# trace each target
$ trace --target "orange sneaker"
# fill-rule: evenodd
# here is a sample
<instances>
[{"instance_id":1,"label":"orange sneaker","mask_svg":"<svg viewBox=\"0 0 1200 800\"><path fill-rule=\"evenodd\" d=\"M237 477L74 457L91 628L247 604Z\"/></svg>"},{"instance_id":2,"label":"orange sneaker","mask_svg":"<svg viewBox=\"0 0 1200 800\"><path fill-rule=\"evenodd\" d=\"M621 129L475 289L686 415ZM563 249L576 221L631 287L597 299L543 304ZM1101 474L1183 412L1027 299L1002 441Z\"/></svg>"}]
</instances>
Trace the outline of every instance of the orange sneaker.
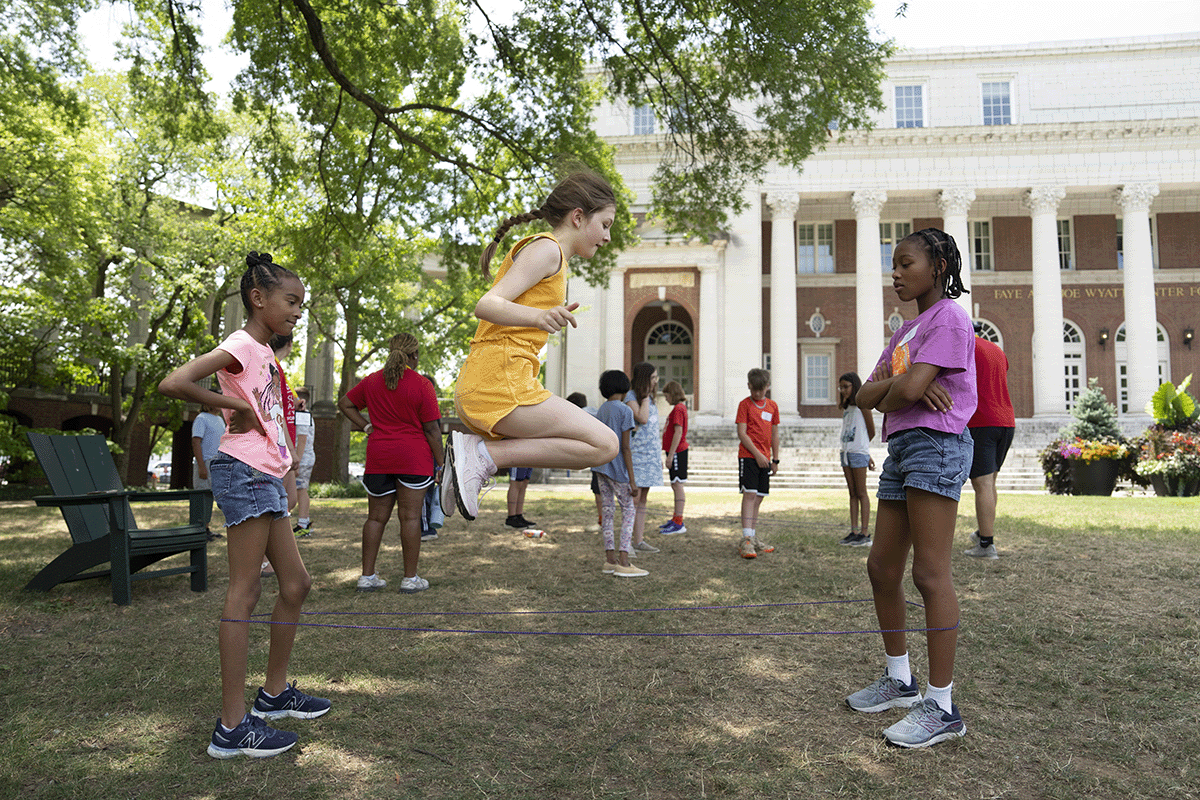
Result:
<instances>
[{"instance_id":1,"label":"orange sneaker","mask_svg":"<svg viewBox=\"0 0 1200 800\"><path fill-rule=\"evenodd\" d=\"M757 554L755 547L754 539L750 537L743 537L740 545L739 546L739 554L744 558L751 559L756 558Z\"/></svg>"}]
</instances>

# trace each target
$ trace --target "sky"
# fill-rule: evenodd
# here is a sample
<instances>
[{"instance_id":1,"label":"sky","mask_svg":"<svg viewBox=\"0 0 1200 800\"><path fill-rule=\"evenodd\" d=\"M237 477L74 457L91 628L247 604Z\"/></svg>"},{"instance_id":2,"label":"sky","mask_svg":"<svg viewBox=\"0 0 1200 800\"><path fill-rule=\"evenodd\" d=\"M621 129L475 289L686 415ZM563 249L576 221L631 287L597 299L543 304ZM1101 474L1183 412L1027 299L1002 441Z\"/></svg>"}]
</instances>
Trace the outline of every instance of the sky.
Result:
<instances>
[{"instance_id":1,"label":"sky","mask_svg":"<svg viewBox=\"0 0 1200 800\"><path fill-rule=\"evenodd\" d=\"M1188 0L908 0L902 17L895 15L903 0L878 0L873 23L883 36L894 38L901 48L921 49L949 47L973 47L1055 41L1187 33L1200 33L1200 1ZM99 68L114 68L112 42L129 13L123 6L106 5L86 16L82 31L93 61ZM205 46L215 50L229 26L229 0L203 0L206 27ZM223 93L245 61L240 57L209 59L210 90ZM512 4L515 0L493 0L491 5L498 8Z\"/></svg>"}]
</instances>

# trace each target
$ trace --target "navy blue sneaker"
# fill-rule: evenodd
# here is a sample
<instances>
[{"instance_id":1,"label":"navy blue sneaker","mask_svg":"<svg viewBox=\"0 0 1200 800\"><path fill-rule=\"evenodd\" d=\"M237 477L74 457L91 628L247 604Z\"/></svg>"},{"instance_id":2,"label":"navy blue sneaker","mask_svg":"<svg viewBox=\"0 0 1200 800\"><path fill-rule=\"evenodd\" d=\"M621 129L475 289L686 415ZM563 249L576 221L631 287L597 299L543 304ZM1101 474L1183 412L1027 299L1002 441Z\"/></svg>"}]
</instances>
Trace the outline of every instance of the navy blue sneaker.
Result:
<instances>
[{"instance_id":1,"label":"navy blue sneaker","mask_svg":"<svg viewBox=\"0 0 1200 800\"><path fill-rule=\"evenodd\" d=\"M250 712L253 716L267 720L274 720L286 717L292 717L302 719L311 719L319 717L329 711L331 704L330 700L308 696L296 689L294 681L275 698L269 697L261 687L255 702Z\"/></svg>"},{"instance_id":2,"label":"navy blue sneaker","mask_svg":"<svg viewBox=\"0 0 1200 800\"><path fill-rule=\"evenodd\" d=\"M226 732L219 719L207 751L210 756L219 759L229 759L241 754L254 758L263 758L277 755L293 747L298 742L298 735L293 732L281 731L270 727L261 719L247 714L232 731Z\"/></svg>"}]
</instances>

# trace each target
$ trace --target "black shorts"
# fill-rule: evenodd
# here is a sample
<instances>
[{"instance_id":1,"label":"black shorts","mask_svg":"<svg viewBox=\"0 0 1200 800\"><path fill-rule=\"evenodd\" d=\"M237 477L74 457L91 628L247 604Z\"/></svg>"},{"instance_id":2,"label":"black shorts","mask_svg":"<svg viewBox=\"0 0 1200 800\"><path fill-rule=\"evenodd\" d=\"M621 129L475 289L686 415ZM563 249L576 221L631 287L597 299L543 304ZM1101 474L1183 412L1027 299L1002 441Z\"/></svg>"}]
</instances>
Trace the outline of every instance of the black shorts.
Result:
<instances>
[{"instance_id":1,"label":"black shorts","mask_svg":"<svg viewBox=\"0 0 1200 800\"><path fill-rule=\"evenodd\" d=\"M591 490L593 494L598 496L600 494L599 485L599 473L592 469L591 476Z\"/></svg>"},{"instance_id":2,"label":"black shorts","mask_svg":"<svg viewBox=\"0 0 1200 800\"><path fill-rule=\"evenodd\" d=\"M427 489L434 481L433 476L423 476L403 474L366 474L361 481L369 495L376 497L386 496L396 492L398 483L410 489L419 490Z\"/></svg>"},{"instance_id":3,"label":"black shorts","mask_svg":"<svg viewBox=\"0 0 1200 800\"><path fill-rule=\"evenodd\" d=\"M668 473L670 482L686 482L688 478L688 452L686 449L681 451L676 452L668 464Z\"/></svg>"},{"instance_id":4,"label":"black shorts","mask_svg":"<svg viewBox=\"0 0 1200 800\"><path fill-rule=\"evenodd\" d=\"M1001 468L1014 438L1015 428L1007 427L980 427L968 429L974 441L974 453L969 475L971 479L995 473Z\"/></svg>"},{"instance_id":5,"label":"black shorts","mask_svg":"<svg viewBox=\"0 0 1200 800\"><path fill-rule=\"evenodd\" d=\"M761 496L769 495L769 485L771 474L770 466L766 469L759 467L756 458L739 458L739 491L744 492L753 492Z\"/></svg>"}]
</instances>

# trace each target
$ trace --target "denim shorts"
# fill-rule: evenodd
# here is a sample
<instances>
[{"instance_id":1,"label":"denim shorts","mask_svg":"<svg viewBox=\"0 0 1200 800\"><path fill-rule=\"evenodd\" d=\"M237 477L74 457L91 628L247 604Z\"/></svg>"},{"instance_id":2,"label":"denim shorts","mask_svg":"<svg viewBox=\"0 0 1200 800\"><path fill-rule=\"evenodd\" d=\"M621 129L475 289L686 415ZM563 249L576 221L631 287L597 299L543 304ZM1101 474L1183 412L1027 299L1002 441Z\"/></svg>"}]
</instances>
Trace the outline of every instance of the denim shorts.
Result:
<instances>
[{"instance_id":1,"label":"denim shorts","mask_svg":"<svg viewBox=\"0 0 1200 800\"><path fill-rule=\"evenodd\" d=\"M906 500L906 488L910 487L947 497L958 501L972 461L973 439L968 431L956 435L924 428L913 428L891 434L888 439L888 455L884 463L879 479L877 496L879 500Z\"/></svg>"},{"instance_id":2,"label":"denim shorts","mask_svg":"<svg viewBox=\"0 0 1200 800\"><path fill-rule=\"evenodd\" d=\"M231 527L247 520L269 514L273 520L288 517L288 501L282 479L262 472L224 453L219 453L210 463L209 467L214 499L224 516L226 527Z\"/></svg>"},{"instance_id":3,"label":"denim shorts","mask_svg":"<svg viewBox=\"0 0 1200 800\"><path fill-rule=\"evenodd\" d=\"M842 452L840 455L840 462L842 467L859 468L865 469L869 467L870 455L866 453L852 453Z\"/></svg>"}]
</instances>

